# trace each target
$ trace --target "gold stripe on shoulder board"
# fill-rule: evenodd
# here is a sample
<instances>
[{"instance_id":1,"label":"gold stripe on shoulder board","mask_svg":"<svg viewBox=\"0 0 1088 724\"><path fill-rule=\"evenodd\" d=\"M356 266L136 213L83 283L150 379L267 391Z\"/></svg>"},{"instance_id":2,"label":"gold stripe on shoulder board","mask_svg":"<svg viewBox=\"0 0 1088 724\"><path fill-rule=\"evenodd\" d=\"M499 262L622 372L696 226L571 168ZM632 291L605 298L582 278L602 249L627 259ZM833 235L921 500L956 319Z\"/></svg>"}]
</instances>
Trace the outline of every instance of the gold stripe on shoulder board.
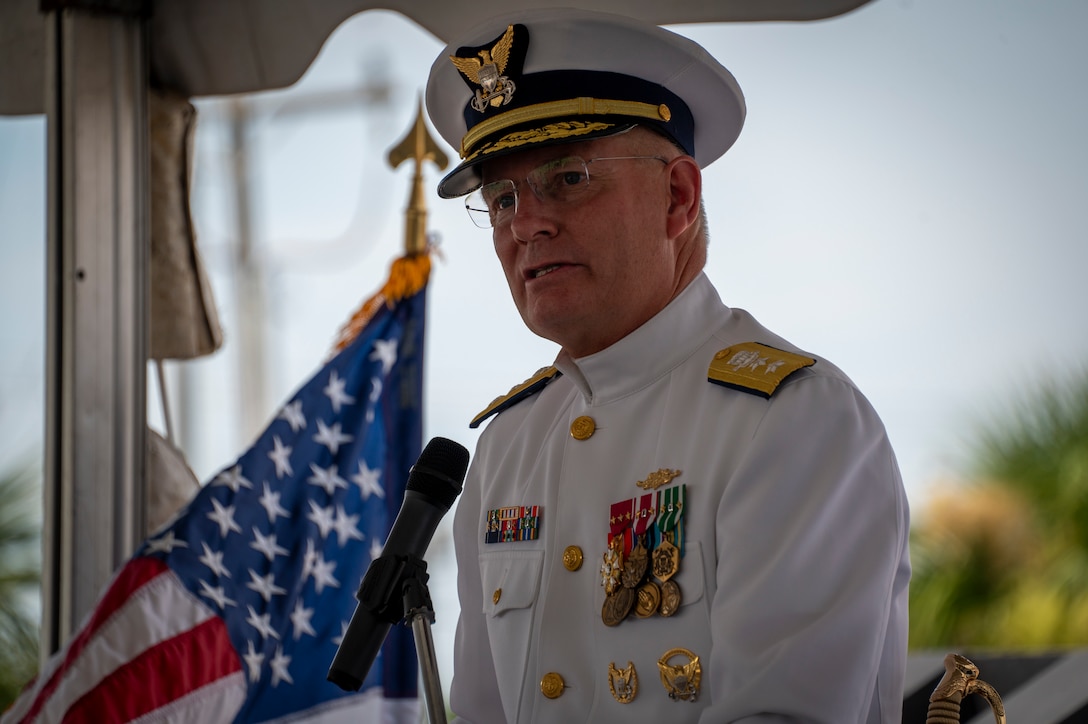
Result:
<instances>
[{"instance_id":1,"label":"gold stripe on shoulder board","mask_svg":"<svg viewBox=\"0 0 1088 724\"><path fill-rule=\"evenodd\" d=\"M507 393L493 400L486 408L473 418L470 424L470 428L476 428L487 418L512 406L542 389L547 383L560 374L557 368L552 365L539 370L530 378L515 386Z\"/></svg>"},{"instance_id":2,"label":"gold stripe on shoulder board","mask_svg":"<svg viewBox=\"0 0 1088 724\"><path fill-rule=\"evenodd\" d=\"M786 378L798 370L816 364L816 359L799 354L788 352L754 342L747 342L730 346L716 353L708 368L708 381L753 394L769 398Z\"/></svg>"}]
</instances>

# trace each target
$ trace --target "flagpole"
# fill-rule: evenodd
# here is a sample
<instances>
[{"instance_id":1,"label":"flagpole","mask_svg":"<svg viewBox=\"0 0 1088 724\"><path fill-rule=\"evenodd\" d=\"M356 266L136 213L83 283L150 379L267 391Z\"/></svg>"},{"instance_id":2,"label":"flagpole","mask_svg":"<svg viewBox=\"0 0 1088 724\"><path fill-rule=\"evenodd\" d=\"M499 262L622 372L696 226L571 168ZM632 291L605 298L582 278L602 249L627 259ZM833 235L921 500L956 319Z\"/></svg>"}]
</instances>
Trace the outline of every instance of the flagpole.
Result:
<instances>
[{"instance_id":1,"label":"flagpole","mask_svg":"<svg viewBox=\"0 0 1088 724\"><path fill-rule=\"evenodd\" d=\"M394 169L408 159L414 162L412 185L405 215L404 251L406 257L416 257L427 253L426 203L423 188L422 164L428 160L436 164L441 171L449 164L446 155L429 134L425 122L421 98L417 105L416 117L408 134L388 153L388 161ZM424 702L430 724L445 724L447 717L431 629L435 619L431 597L426 584L427 574L421 571L419 575L409 578L405 583L403 595L405 618L411 624L423 684Z\"/></svg>"}]
</instances>

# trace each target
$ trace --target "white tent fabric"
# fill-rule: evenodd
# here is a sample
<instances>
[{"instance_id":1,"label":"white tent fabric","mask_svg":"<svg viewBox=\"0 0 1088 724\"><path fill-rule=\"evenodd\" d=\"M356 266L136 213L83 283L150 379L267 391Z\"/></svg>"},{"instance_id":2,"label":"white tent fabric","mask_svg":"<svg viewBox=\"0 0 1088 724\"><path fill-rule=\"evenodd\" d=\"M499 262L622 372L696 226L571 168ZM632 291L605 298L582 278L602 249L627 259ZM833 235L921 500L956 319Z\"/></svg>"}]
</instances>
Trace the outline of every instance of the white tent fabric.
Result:
<instances>
[{"instance_id":1,"label":"white tent fabric","mask_svg":"<svg viewBox=\"0 0 1088 724\"><path fill-rule=\"evenodd\" d=\"M577 6L629 15L662 24L698 22L789 20L811 20L838 15L865 4L868 0L671 0L596 0L577 2L570 0L477 0L471 3L445 2L438 0L304 0L146 0L150 10L150 60L152 81L190 97L257 91L288 86L301 77L333 30L348 17L371 8L392 9L410 18L443 40L484 18L520 7ZM41 0L6 0L0 4L0 116L44 113L45 21L39 10ZM83 3L69 0L67 6L110 6L110 2ZM131 0L111 4L134 5Z\"/></svg>"}]
</instances>

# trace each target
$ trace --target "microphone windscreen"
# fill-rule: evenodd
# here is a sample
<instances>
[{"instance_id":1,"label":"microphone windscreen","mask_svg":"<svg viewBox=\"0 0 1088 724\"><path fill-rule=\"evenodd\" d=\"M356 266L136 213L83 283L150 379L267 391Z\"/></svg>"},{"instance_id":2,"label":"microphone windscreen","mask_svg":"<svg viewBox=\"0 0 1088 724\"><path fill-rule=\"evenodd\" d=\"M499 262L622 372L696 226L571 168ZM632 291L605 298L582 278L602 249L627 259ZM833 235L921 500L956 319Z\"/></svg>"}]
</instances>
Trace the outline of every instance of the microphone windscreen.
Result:
<instances>
[{"instance_id":1,"label":"microphone windscreen","mask_svg":"<svg viewBox=\"0 0 1088 724\"><path fill-rule=\"evenodd\" d=\"M434 437L428 443L411 469L406 487L406 491L413 491L431 498L439 505L448 510L462 490L463 482L469 462L469 453L465 447L454 441L440 437Z\"/></svg>"}]
</instances>

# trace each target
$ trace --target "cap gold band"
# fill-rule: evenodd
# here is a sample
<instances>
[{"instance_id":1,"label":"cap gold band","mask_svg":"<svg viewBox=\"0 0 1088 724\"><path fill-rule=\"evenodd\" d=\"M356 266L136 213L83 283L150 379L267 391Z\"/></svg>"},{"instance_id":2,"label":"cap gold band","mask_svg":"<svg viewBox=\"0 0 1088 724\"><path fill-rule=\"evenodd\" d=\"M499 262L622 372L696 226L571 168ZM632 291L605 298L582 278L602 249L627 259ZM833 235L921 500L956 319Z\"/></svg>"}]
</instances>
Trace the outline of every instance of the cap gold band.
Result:
<instances>
[{"instance_id":1,"label":"cap gold band","mask_svg":"<svg viewBox=\"0 0 1088 724\"><path fill-rule=\"evenodd\" d=\"M510 127L524 123L553 118L583 115L619 115L668 121L671 114L667 106L663 104L653 104L631 101L610 100L587 97L581 97L572 99L536 104L511 110L476 124L463 136L459 157L463 159L467 157L475 144L485 137Z\"/></svg>"}]
</instances>

